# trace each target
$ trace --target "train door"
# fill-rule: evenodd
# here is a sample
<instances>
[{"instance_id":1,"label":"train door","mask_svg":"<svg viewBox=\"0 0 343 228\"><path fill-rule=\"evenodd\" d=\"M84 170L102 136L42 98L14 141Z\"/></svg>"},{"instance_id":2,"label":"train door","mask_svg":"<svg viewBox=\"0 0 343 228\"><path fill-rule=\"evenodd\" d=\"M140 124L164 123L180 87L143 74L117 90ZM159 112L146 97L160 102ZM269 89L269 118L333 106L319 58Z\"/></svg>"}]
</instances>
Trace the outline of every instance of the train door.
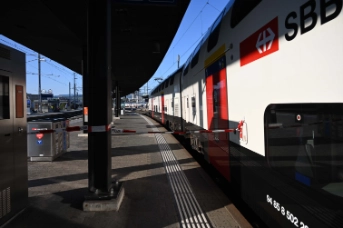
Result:
<instances>
[{"instance_id":1,"label":"train door","mask_svg":"<svg viewBox=\"0 0 343 228\"><path fill-rule=\"evenodd\" d=\"M188 96L184 96L183 99L183 115L186 122L187 123L188 123L190 119L189 116L190 112L189 107L189 96L187 95Z\"/></svg>"},{"instance_id":2,"label":"train door","mask_svg":"<svg viewBox=\"0 0 343 228\"><path fill-rule=\"evenodd\" d=\"M225 66L226 66L226 60L225 55L210 65L206 69L206 96L207 108L208 128L212 130L217 129L228 129L228 109L227 86L227 78ZM208 147L208 151L210 163L216 167L221 173L224 177L230 180L229 163L229 155L228 151L229 145L228 133L217 133L213 134L209 134L208 138L209 140Z\"/></svg>"},{"instance_id":3,"label":"train door","mask_svg":"<svg viewBox=\"0 0 343 228\"><path fill-rule=\"evenodd\" d=\"M164 106L165 106L164 102L165 104L164 99L164 94L162 91L161 96L161 120L164 125L165 121L165 111L164 108L165 110Z\"/></svg>"},{"instance_id":4,"label":"train door","mask_svg":"<svg viewBox=\"0 0 343 228\"><path fill-rule=\"evenodd\" d=\"M154 102L153 102L155 98L151 98L151 116L154 117L155 107L154 106Z\"/></svg>"},{"instance_id":5,"label":"train door","mask_svg":"<svg viewBox=\"0 0 343 228\"><path fill-rule=\"evenodd\" d=\"M174 108L173 106L174 112L173 118L174 117L173 123L176 125L173 127L176 127L172 130L174 130L178 129L179 123L180 125L179 118L180 120L179 115L180 117L179 110L180 110L179 105L179 101L178 97L174 97Z\"/></svg>"},{"instance_id":6,"label":"train door","mask_svg":"<svg viewBox=\"0 0 343 228\"><path fill-rule=\"evenodd\" d=\"M193 95L190 100L189 103L190 101L189 107L190 105L190 111L189 115L191 116L191 119L194 124L197 124L196 117L197 112L196 111L196 99L195 95Z\"/></svg>"},{"instance_id":7,"label":"train door","mask_svg":"<svg viewBox=\"0 0 343 228\"><path fill-rule=\"evenodd\" d=\"M168 117L168 113L170 109L169 108L169 99L166 99L165 102L165 111L166 117Z\"/></svg>"},{"instance_id":8,"label":"train door","mask_svg":"<svg viewBox=\"0 0 343 228\"><path fill-rule=\"evenodd\" d=\"M161 113L160 107L161 103L161 99L159 95L156 100L155 99L156 103L155 108L156 106L155 114L155 118L160 119L161 119L161 115L160 111Z\"/></svg>"}]
</instances>

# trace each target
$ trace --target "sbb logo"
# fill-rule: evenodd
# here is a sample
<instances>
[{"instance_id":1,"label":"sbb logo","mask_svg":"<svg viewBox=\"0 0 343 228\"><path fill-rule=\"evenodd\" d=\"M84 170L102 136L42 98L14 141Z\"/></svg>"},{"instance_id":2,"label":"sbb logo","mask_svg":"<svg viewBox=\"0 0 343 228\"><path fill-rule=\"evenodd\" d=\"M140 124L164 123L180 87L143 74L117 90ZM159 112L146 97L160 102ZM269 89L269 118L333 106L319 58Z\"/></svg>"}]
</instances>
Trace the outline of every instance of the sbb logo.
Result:
<instances>
[{"instance_id":1,"label":"sbb logo","mask_svg":"<svg viewBox=\"0 0 343 228\"><path fill-rule=\"evenodd\" d=\"M279 50L278 39L278 18L276 17L268 23L240 43L240 60L241 66L243 66L254 61L263 57Z\"/></svg>"},{"instance_id":2,"label":"sbb logo","mask_svg":"<svg viewBox=\"0 0 343 228\"><path fill-rule=\"evenodd\" d=\"M260 33L256 44L256 47L259 53L261 53L265 52L271 48L273 43L273 41L275 37L275 35L271 29L272 28L267 28L267 29ZM268 48L267 46L268 44Z\"/></svg>"},{"instance_id":3,"label":"sbb logo","mask_svg":"<svg viewBox=\"0 0 343 228\"><path fill-rule=\"evenodd\" d=\"M317 6L317 2L315 0L311 0L300 6L300 10L299 14L300 20L299 22L295 21L298 17L298 13L294 11L288 14L285 21L285 28L292 30L285 34L286 41L290 41L292 40L297 36L299 27L298 23L300 23L300 34L304 34L312 30L317 24L318 16L315 10ZM321 0L319 5L320 9L320 20L322 25L336 18L340 13L342 9L342 0Z\"/></svg>"}]
</instances>

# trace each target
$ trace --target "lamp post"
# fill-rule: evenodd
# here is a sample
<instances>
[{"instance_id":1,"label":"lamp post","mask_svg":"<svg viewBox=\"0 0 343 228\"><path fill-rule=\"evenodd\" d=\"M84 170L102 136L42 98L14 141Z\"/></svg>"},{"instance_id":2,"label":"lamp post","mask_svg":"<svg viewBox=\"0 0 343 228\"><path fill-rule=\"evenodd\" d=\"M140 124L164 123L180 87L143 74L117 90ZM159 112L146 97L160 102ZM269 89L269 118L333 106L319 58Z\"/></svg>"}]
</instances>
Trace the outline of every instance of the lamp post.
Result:
<instances>
[{"instance_id":1,"label":"lamp post","mask_svg":"<svg viewBox=\"0 0 343 228\"><path fill-rule=\"evenodd\" d=\"M163 78L158 77L153 79L159 83L161 83L163 80Z\"/></svg>"},{"instance_id":2,"label":"lamp post","mask_svg":"<svg viewBox=\"0 0 343 228\"><path fill-rule=\"evenodd\" d=\"M38 54L38 68L39 84L39 90L38 88L39 94L39 110L38 108L39 113L42 113L42 109L41 105L42 107L41 92L41 66L40 62L41 62L40 54Z\"/></svg>"}]
</instances>

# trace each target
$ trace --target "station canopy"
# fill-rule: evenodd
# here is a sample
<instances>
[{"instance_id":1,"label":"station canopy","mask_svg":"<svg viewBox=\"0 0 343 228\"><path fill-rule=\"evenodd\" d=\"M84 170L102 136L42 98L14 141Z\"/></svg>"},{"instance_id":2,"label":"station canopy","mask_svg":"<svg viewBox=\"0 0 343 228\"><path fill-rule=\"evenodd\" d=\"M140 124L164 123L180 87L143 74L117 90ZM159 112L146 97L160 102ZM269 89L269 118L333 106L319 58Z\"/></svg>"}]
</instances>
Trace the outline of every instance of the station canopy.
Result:
<instances>
[{"instance_id":1,"label":"station canopy","mask_svg":"<svg viewBox=\"0 0 343 228\"><path fill-rule=\"evenodd\" d=\"M114 77L118 82L120 89L120 95L124 96L137 90L154 74L167 51L176 33L189 4L190 0L112 0L112 83L114 89ZM57 62L82 75L82 67L83 49L87 39L87 0L58 1L46 0L6 0L2 2L0 18L0 34L5 36Z\"/></svg>"}]
</instances>

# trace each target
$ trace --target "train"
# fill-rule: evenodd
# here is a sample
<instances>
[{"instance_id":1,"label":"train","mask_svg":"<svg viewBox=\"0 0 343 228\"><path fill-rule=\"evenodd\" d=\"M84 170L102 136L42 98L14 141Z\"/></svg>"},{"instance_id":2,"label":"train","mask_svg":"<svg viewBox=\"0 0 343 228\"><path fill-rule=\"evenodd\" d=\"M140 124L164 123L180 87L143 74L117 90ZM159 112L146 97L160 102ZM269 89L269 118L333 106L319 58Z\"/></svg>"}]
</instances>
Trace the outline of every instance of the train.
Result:
<instances>
[{"instance_id":1,"label":"train","mask_svg":"<svg viewBox=\"0 0 343 228\"><path fill-rule=\"evenodd\" d=\"M176 132L182 132L194 150L202 154L205 160L218 170L223 177L234 186L242 198L269 227L298 227L302 228L327 227L343 227L343 69L342 65L343 53L343 0L292 0L284 1L262 0L231 0L226 6L184 64L167 77L150 92L149 100L148 115Z\"/></svg>"}]
</instances>

